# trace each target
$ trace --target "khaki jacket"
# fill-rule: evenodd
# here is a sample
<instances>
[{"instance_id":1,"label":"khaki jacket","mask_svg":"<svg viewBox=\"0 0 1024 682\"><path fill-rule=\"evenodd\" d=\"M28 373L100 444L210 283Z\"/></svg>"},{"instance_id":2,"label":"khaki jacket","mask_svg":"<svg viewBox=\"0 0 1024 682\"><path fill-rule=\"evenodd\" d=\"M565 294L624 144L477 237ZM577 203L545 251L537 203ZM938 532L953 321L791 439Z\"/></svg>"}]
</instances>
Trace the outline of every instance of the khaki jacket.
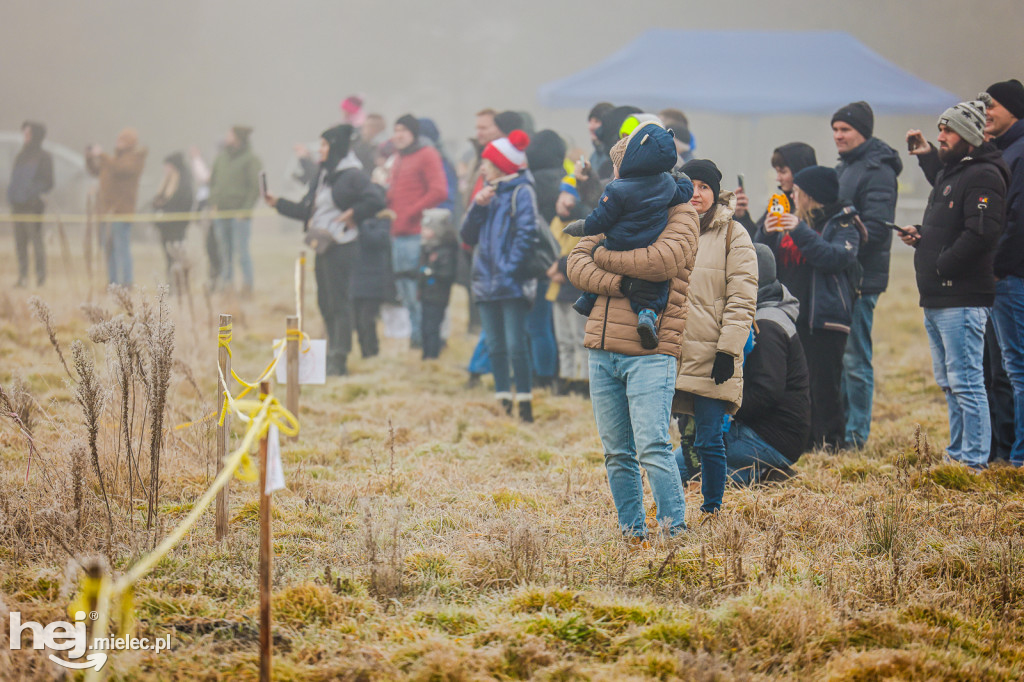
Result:
<instances>
[{"instance_id":1,"label":"khaki jacket","mask_svg":"<svg viewBox=\"0 0 1024 682\"><path fill-rule=\"evenodd\" d=\"M135 147L128 149L115 151L113 155L103 154L91 161L99 178L97 205L97 212L102 215L135 214L140 179L144 168L147 152L144 147Z\"/></svg>"},{"instance_id":2,"label":"khaki jacket","mask_svg":"<svg viewBox=\"0 0 1024 682\"><path fill-rule=\"evenodd\" d=\"M749 235L742 225L733 221L735 199L732 192L724 191L719 196L717 213L711 225L700 235L696 261L690 276L688 293L689 315L682 339L673 412L693 414L693 395L727 401L727 413L735 414L742 402L743 380L743 349L747 341L756 310L758 275L756 255ZM734 357L735 367L733 378L717 386L711 376L716 354L720 351ZM727 235L731 241L727 247Z\"/></svg>"},{"instance_id":3,"label":"khaki jacket","mask_svg":"<svg viewBox=\"0 0 1024 682\"><path fill-rule=\"evenodd\" d=\"M678 358L687 317L687 289L697 250L699 223L696 212L688 203L670 208L668 222L660 237L648 248L622 252L595 247L601 237L584 237L572 251L568 259L568 278L577 288L599 295L586 324L584 347L634 356L665 354ZM659 347L649 350L642 348L636 328L638 320L627 299L621 295L619 288L623 274L653 282L672 281L668 302L658 321Z\"/></svg>"}]
</instances>

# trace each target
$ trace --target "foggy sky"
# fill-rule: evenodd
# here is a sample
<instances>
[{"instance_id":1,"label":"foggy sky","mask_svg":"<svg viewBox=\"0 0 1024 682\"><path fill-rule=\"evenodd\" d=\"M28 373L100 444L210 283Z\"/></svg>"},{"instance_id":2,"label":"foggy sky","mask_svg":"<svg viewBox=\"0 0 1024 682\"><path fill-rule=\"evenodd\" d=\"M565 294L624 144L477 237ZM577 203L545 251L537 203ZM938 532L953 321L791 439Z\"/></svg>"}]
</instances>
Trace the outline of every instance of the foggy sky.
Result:
<instances>
[{"instance_id":1,"label":"foggy sky","mask_svg":"<svg viewBox=\"0 0 1024 682\"><path fill-rule=\"evenodd\" d=\"M466 0L355 2L336 0L176 0L170 3L147 0L6 0L0 24L0 90L3 94L0 129L16 129L25 117L46 121L52 139L77 150L96 140L109 148L121 127L135 126L151 150L147 178L159 173L159 158L195 142L209 155L228 126L239 122L254 126L253 144L273 177L282 172L294 142L314 140L321 130L339 120L338 102L349 93L365 93L369 110L382 112L390 122L406 111L434 117L448 142L472 135L473 113L484 106L532 110L539 128L551 126L577 144L586 144L585 110L545 111L536 104L536 87L599 61L649 28L846 30L886 58L914 74L966 98L998 80L1024 76L1024 50L1019 48L1024 11L1022 0L986 0L969 4L951 0L877 0L837 2L802 0L691 3L678 0L611 2L524 1L495 3ZM754 192L769 181L767 160L773 147L798 137L815 145L824 164L835 158L826 117L772 118L737 140L737 122L700 111L698 102L680 102L698 138L699 155L719 159L728 178L741 170L753 178ZM901 136L910 124L933 130L935 117L888 117L879 121L876 133L901 150ZM715 55L688 55L681 45L681 56L696 64Z\"/></svg>"}]
</instances>

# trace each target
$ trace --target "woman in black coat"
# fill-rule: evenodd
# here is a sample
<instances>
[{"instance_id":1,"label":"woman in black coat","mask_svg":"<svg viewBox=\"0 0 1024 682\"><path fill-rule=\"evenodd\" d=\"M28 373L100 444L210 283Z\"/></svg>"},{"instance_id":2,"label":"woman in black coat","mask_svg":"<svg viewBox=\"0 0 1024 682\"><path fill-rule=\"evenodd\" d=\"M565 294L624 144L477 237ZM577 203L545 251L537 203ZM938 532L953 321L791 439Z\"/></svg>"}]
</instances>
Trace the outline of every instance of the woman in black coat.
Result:
<instances>
[{"instance_id":1,"label":"woman in black coat","mask_svg":"<svg viewBox=\"0 0 1024 682\"><path fill-rule=\"evenodd\" d=\"M347 374L347 356L351 347L353 327L353 309L350 288L353 270L359 258L359 226L385 209L386 201L382 191L373 184L350 148L355 129L350 125L344 124L326 130L321 136L319 170L310 184L310 189L300 202L294 202L268 195L265 200L282 215L304 221L307 243L316 250L315 270L318 303L325 322L327 337L327 372L330 376Z\"/></svg>"},{"instance_id":2,"label":"woman in black coat","mask_svg":"<svg viewBox=\"0 0 1024 682\"><path fill-rule=\"evenodd\" d=\"M176 151L164 159L164 176L158 193L152 202L154 209L170 214L190 212L193 204L193 191L192 178L182 153ZM158 221L155 224L159 232L165 257L169 277L173 259L173 251L184 241L186 229L190 220L176 220Z\"/></svg>"}]
</instances>

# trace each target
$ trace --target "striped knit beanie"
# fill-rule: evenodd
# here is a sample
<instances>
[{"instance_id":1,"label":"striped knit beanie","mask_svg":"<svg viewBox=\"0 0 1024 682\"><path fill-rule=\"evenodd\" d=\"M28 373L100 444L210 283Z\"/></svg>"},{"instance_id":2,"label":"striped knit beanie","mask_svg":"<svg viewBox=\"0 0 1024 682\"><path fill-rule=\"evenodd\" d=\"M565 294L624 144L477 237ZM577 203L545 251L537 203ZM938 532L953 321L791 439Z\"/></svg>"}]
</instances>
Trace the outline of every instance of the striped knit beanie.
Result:
<instances>
[{"instance_id":1,"label":"striped knit beanie","mask_svg":"<svg viewBox=\"0 0 1024 682\"><path fill-rule=\"evenodd\" d=\"M527 162L525 152L530 140L526 133L518 129L510 132L507 137L503 137L493 141L485 147L482 158L490 161L505 174L513 174L526 167Z\"/></svg>"}]
</instances>

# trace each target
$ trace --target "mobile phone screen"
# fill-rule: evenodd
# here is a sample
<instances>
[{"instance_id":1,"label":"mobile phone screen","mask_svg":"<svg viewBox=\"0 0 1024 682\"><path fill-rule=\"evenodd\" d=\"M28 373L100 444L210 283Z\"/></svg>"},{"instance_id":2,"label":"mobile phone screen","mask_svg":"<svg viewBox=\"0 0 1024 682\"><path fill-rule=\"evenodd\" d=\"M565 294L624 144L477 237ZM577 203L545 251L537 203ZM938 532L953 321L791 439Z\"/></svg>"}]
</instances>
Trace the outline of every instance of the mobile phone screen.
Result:
<instances>
[{"instance_id":1,"label":"mobile phone screen","mask_svg":"<svg viewBox=\"0 0 1024 682\"><path fill-rule=\"evenodd\" d=\"M266 172L262 170L259 175L259 188L261 196L265 198L268 196L268 192Z\"/></svg>"}]
</instances>

